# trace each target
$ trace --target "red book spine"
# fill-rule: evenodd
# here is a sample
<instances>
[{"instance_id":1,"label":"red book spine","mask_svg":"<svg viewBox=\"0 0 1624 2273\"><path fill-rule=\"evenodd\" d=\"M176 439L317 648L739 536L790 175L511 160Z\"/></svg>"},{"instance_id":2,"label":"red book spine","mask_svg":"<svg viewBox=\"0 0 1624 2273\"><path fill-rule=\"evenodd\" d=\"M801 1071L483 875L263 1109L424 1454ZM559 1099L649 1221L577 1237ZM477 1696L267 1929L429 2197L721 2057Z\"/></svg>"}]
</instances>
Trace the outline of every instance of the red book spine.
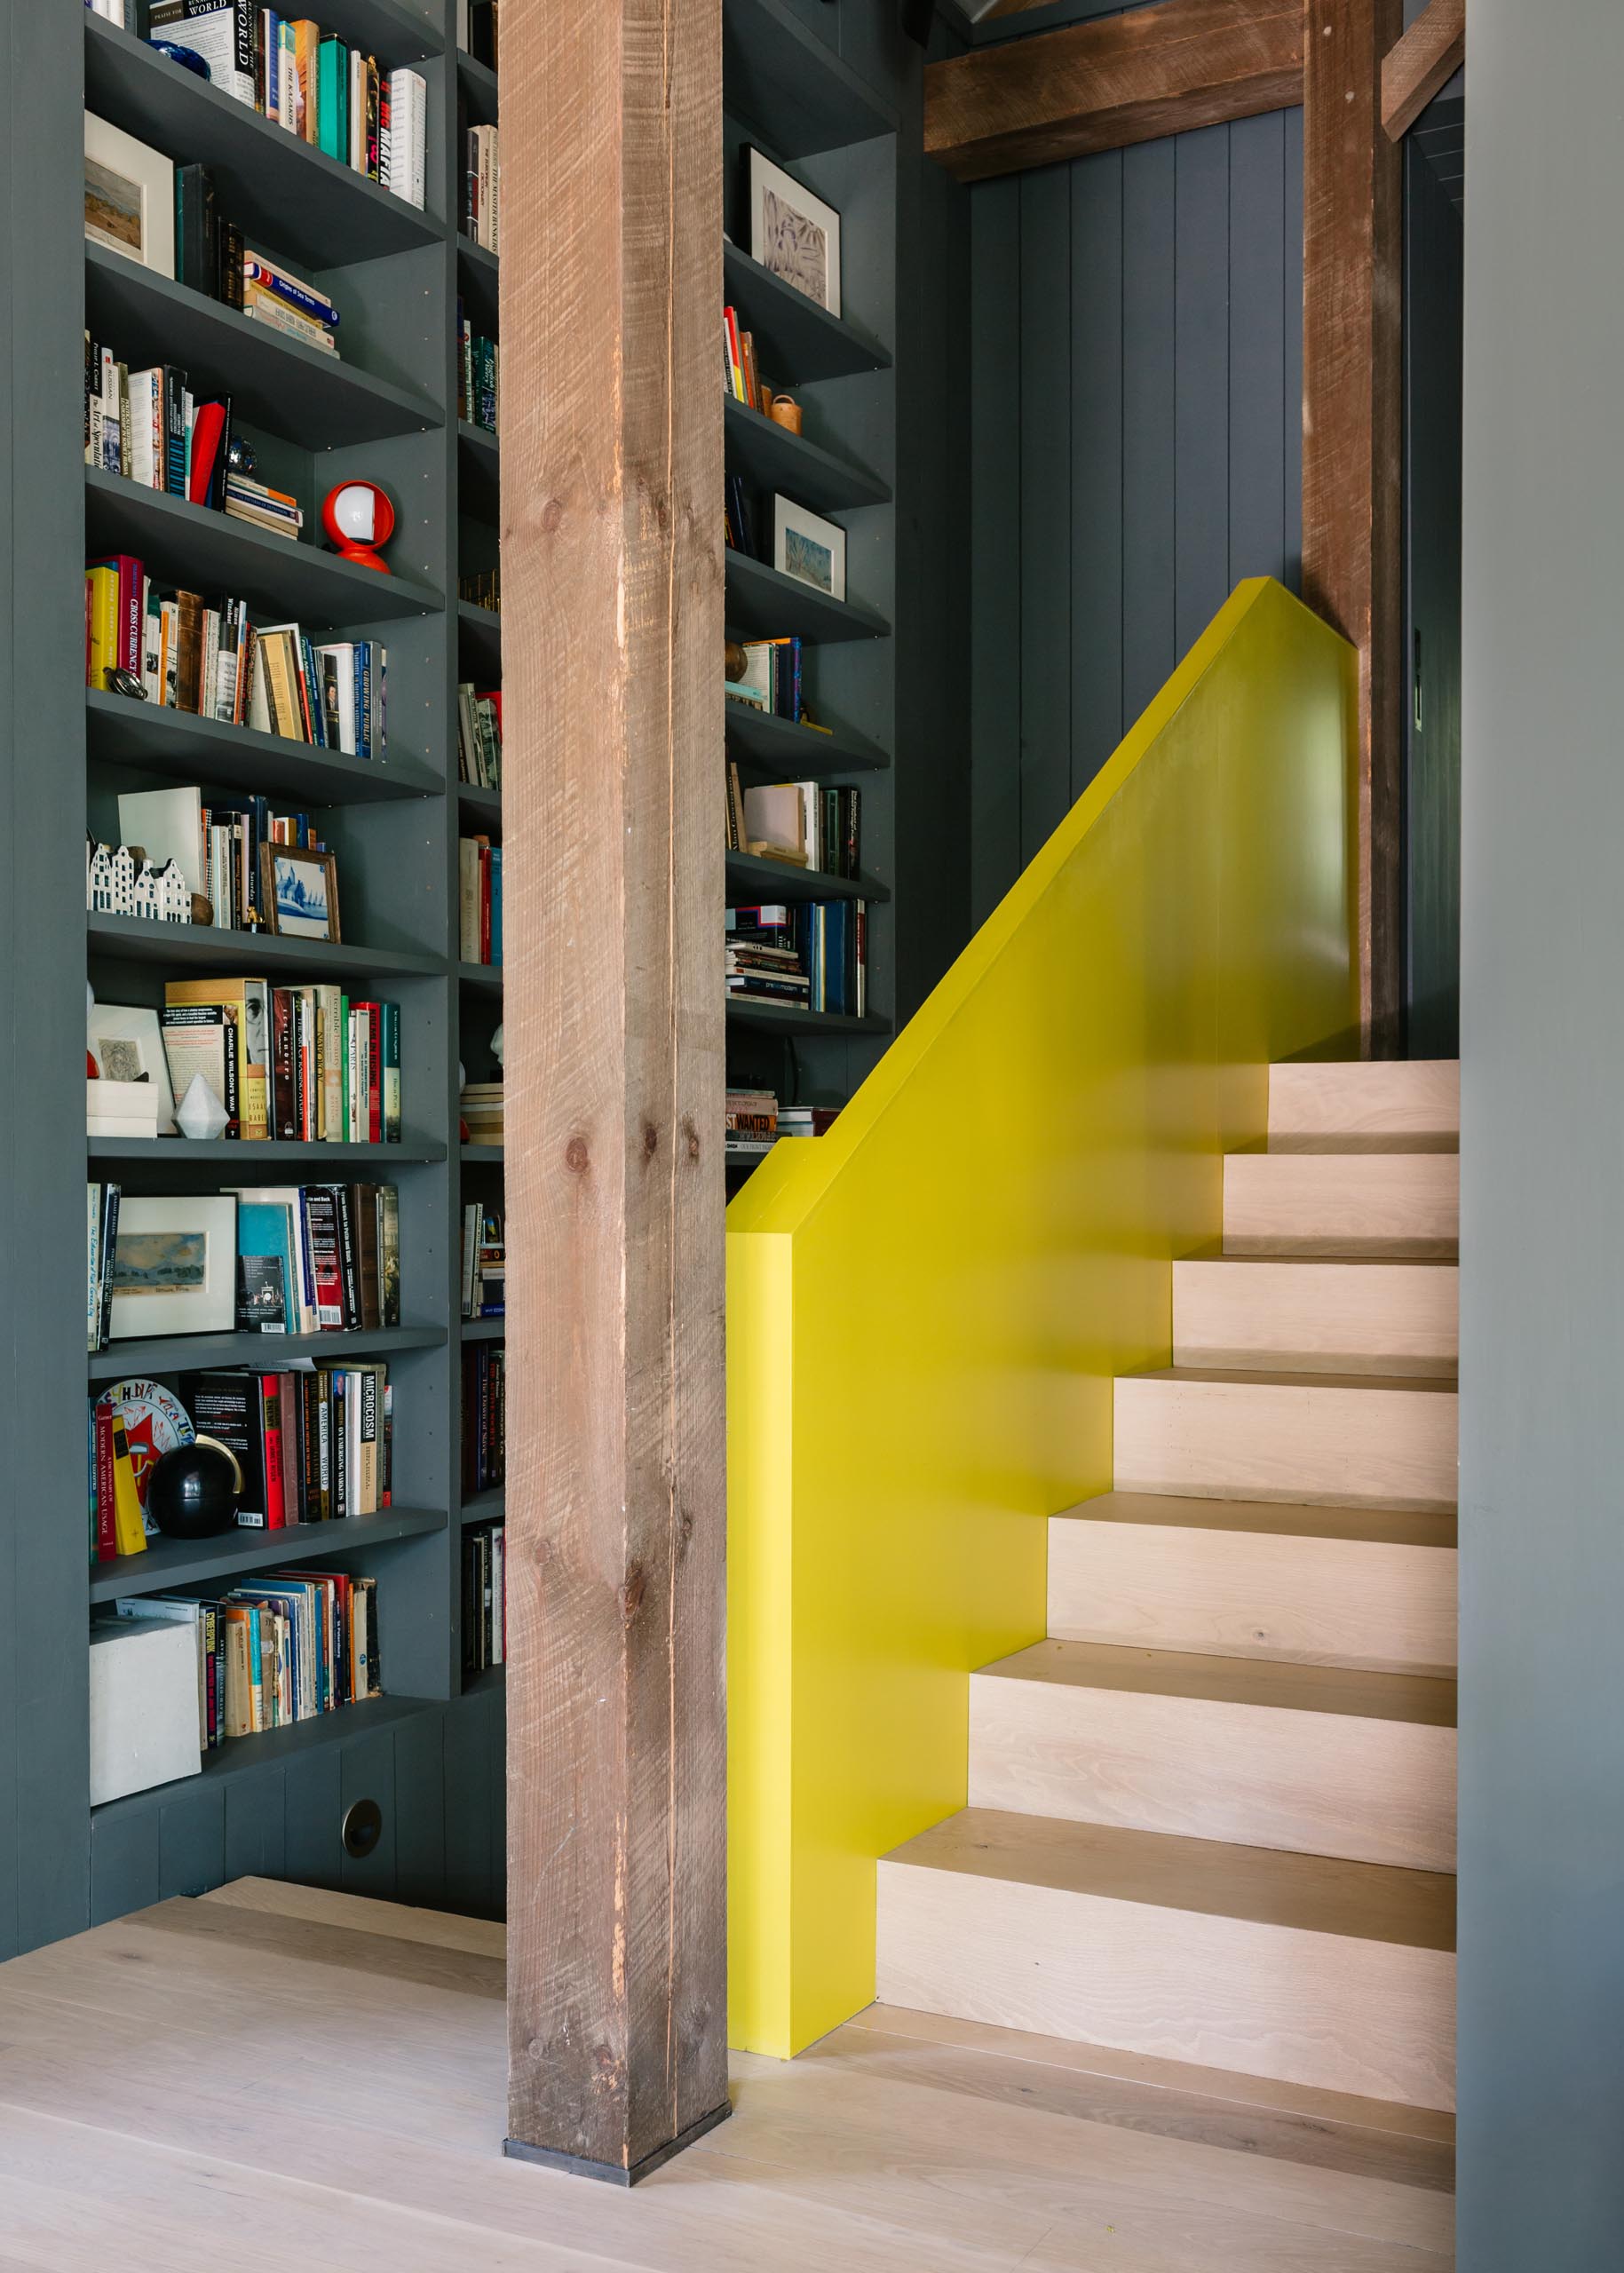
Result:
<instances>
[{"instance_id":1,"label":"red book spine","mask_svg":"<svg viewBox=\"0 0 1624 2273\"><path fill-rule=\"evenodd\" d=\"M479 856L479 923L480 963L489 965L491 961L491 851L488 843L481 846Z\"/></svg>"},{"instance_id":2,"label":"red book spine","mask_svg":"<svg viewBox=\"0 0 1624 2273\"><path fill-rule=\"evenodd\" d=\"M273 1373L260 1376L261 1410L265 1490L265 1520L267 1528L285 1528L283 1469L283 1448L279 1376Z\"/></svg>"},{"instance_id":3,"label":"red book spine","mask_svg":"<svg viewBox=\"0 0 1624 2273\"><path fill-rule=\"evenodd\" d=\"M97 1553L99 1561L109 1561L116 1558L115 1490L113 1445L113 1415L111 1406L98 1403L94 1415L97 1486Z\"/></svg>"},{"instance_id":4,"label":"red book spine","mask_svg":"<svg viewBox=\"0 0 1624 2273\"><path fill-rule=\"evenodd\" d=\"M367 1010L368 1061L367 1081L368 1141L373 1144L383 1142L382 1118L382 1012L380 1004L369 1002L364 1006Z\"/></svg>"},{"instance_id":5,"label":"red book spine","mask_svg":"<svg viewBox=\"0 0 1624 2273\"><path fill-rule=\"evenodd\" d=\"M143 613L144 572L142 563L131 556L117 556L119 583L119 667L140 677L143 669Z\"/></svg>"}]
</instances>

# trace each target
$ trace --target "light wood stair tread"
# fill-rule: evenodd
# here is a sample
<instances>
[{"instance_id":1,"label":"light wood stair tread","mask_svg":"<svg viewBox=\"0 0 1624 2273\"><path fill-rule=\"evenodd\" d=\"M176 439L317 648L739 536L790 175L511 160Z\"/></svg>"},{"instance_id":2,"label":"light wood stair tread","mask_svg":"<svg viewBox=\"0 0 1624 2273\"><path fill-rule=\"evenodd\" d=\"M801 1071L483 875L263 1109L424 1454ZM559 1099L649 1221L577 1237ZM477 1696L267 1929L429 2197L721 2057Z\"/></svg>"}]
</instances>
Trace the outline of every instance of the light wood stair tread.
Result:
<instances>
[{"instance_id":1,"label":"light wood stair tread","mask_svg":"<svg viewBox=\"0 0 1624 2273\"><path fill-rule=\"evenodd\" d=\"M1454 1149L1459 1136L1459 1063L1454 1060L1391 1060L1275 1064L1270 1070L1269 1124L1271 1144L1286 1148Z\"/></svg>"},{"instance_id":2,"label":"light wood stair tread","mask_svg":"<svg viewBox=\"0 0 1624 2273\"><path fill-rule=\"evenodd\" d=\"M1208 1383L1230 1385L1238 1389L1300 1389L1305 1391L1327 1390L1388 1393L1456 1395L1454 1381L1428 1375L1340 1374L1311 1372L1299 1373L1273 1369L1226 1369L1169 1366L1146 1369L1117 1378L1133 1382L1166 1382L1181 1384Z\"/></svg>"},{"instance_id":3,"label":"light wood stair tread","mask_svg":"<svg viewBox=\"0 0 1624 2273\"><path fill-rule=\"evenodd\" d=\"M1457 1518L1454 1513L1430 1509L1342 1507L1333 1504L1208 1499L1126 1492L1107 1492L1054 1516L1050 1521L1131 1525L1335 1540L1454 1550L1457 1543Z\"/></svg>"},{"instance_id":4,"label":"light wood stair tread","mask_svg":"<svg viewBox=\"0 0 1624 2273\"><path fill-rule=\"evenodd\" d=\"M978 1679L1000 1678L1298 1713L1319 1713L1447 1729L1455 1726L1456 1686L1453 1679L1356 1670L1339 1667L1048 1638L980 1669Z\"/></svg>"},{"instance_id":5,"label":"light wood stair tread","mask_svg":"<svg viewBox=\"0 0 1624 2273\"><path fill-rule=\"evenodd\" d=\"M1303 1931L1445 1952L1454 1950L1454 1880L1448 1874L969 1807L891 1850L882 1865L933 1870Z\"/></svg>"}]
</instances>

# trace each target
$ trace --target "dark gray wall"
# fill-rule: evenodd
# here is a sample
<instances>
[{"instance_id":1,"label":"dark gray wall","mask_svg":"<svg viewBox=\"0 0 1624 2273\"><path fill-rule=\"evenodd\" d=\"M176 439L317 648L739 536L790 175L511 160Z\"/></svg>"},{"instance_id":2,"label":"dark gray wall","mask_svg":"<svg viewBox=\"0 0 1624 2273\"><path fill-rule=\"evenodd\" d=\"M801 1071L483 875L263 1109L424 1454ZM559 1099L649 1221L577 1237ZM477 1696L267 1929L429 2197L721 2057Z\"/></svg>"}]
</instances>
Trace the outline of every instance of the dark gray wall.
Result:
<instances>
[{"instance_id":1,"label":"dark gray wall","mask_svg":"<svg viewBox=\"0 0 1624 2273\"><path fill-rule=\"evenodd\" d=\"M1624 2258L1624 1493L1619 1426L1624 1368L1624 765L1620 754L1620 606L1624 589L1624 460L1618 415L1624 329L1618 216L1624 204L1624 12L1614 0L1471 0L1470 200L1466 232L1462 927L1461 2059L1460 2263L1466 2273L1606 2273Z\"/></svg>"},{"instance_id":2,"label":"dark gray wall","mask_svg":"<svg viewBox=\"0 0 1624 2273\"><path fill-rule=\"evenodd\" d=\"M971 193L972 899L978 922L995 905L1241 578L1265 572L1296 586L1300 552L1302 289L1302 118L1296 110L1183 135L977 186Z\"/></svg>"}]
</instances>

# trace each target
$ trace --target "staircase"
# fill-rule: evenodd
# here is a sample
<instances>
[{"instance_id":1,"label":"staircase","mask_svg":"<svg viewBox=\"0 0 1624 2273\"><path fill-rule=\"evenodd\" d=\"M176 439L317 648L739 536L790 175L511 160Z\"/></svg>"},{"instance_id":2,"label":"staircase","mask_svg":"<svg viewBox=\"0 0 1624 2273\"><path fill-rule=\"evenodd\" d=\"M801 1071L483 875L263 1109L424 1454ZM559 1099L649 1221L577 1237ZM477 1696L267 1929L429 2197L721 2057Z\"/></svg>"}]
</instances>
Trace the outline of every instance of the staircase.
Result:
<instances>
[{"instance_id":1,"label":"staircase","mask_svg":"<svg viewBox=\"0 0 1624 2273\"><path fill-rule=\"evenodd\" d=\"M1113 1490L1050 1522L1049 1638L970 1677L969 1807L886 1856L879 1865L878 1992L880 2001L1433 2110L1453 2107L1458 1078L1453 1064L1279 1065L1271 1074L1268 1150L1225 1160L1223 1257L1174 1265L1173 1366L1116 1382Z\"/></svg>"}]
</instances>

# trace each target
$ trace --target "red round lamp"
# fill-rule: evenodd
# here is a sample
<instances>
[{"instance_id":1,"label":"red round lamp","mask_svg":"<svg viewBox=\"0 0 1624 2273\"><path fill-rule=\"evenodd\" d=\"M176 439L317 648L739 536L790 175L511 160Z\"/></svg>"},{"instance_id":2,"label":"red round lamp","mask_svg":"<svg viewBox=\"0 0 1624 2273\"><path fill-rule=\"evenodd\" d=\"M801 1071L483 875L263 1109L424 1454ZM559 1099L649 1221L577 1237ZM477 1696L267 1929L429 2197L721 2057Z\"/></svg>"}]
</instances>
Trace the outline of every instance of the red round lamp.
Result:
<instances>
[{"instance_id":1,"label":"red round lamp","mask_svg":"<svg viewBox=\"0 0 1624 2273\"><path fill-rule=\"evenodd\" d=\"M342 558L386 574L392 573L377 548L391 540L396 526L395 508L384 490L366 480L352 480L337 486L328 494L322 508L322 523L326 534Z\"/></svg>"}]
</instances>

